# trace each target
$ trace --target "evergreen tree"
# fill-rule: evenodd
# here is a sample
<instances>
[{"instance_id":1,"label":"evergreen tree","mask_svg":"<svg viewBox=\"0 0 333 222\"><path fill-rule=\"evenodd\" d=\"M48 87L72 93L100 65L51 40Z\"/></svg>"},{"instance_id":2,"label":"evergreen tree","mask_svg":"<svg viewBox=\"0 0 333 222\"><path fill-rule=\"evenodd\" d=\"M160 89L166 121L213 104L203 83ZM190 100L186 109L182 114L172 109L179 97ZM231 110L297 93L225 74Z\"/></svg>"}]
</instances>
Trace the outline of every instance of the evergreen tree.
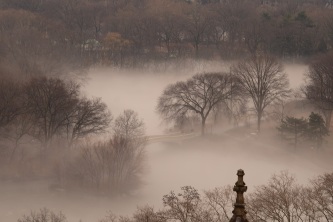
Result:
<instances>
[{"instance_id":1,"label":"evergreen tree","mask_svg":"<svg viewBox=\"0 0 333 222\"><path fill-rule=\"evenodd\" d=\"M278 128L281 134L284 139L292 141L292 145L293 143L294 147L297 147L300 137L303 137L305 132L306 132L307 126L308 125L307 120L303 118L299 118L291 117L287 116L286 118L282 119L279 127Z\"/></svg>"},{"instance_id":2,"label":"evergreen tree","mask_svg":"<svg viewBox=\"0 0 333 222\"><path fill-rule=\"evenodd\" d=\"M319 148L323 145L322 144L324 137L329 135L329 132L325 124L325 122L321 115L312 112L309 117L308 127L305 135L306 135L307 138L312 141L316 144L317 148Z\"/></svg>"}]
</instances>

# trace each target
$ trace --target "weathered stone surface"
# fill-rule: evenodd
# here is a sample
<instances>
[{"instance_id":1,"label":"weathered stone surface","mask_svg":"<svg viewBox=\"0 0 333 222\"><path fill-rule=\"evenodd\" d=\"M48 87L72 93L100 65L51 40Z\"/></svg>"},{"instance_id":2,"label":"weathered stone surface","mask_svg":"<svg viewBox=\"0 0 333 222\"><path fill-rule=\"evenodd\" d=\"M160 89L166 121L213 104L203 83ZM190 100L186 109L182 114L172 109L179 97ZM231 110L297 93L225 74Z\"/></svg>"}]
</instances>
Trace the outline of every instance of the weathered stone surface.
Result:
<instances>
[{"instance_id":1,"label":"weathered stone surface","mask_svg":"<svg viewBox=\"0 0 333 222\"><path fill-rule=\"evenodd\" d=\"M241 168L237 173L238 179L234 186L233 190L237 193L236 202L234 205L233 215L231 219L230 218L230 222L248 222L247 218L246 217L246 213L247 213L245 209L244 195L243 195L247 190L247 186L245 186L245 182L243 181L243 177L245 174L243 170Z\"/></svg>"}]
</instances>

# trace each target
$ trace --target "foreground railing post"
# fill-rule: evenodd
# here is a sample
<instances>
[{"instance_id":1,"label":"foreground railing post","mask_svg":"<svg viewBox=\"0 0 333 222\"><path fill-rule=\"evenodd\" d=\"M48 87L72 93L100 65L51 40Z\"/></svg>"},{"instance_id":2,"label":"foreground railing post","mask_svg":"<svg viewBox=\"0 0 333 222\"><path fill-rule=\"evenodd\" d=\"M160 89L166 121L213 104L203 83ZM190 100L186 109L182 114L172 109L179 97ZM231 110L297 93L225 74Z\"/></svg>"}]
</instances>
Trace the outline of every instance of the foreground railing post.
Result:
<instances>
[{"instance_id":1,"label":"foreground railing post","mask_svg":"<svg viewBox=\"0 0 333 222\"><path fill-rule=\"evenodd\" d=\"M247 186L245 186L245 182L243 181L243 177L245 174L243 170L241 168L237 173L238 179L233 189L237 194L236 202L234 205L234 210L232 211L233 215L231 219L230 218L230 222L248 222L246 215L245 205L243 193L247 191Z\"/></svg>"}]
</instances>

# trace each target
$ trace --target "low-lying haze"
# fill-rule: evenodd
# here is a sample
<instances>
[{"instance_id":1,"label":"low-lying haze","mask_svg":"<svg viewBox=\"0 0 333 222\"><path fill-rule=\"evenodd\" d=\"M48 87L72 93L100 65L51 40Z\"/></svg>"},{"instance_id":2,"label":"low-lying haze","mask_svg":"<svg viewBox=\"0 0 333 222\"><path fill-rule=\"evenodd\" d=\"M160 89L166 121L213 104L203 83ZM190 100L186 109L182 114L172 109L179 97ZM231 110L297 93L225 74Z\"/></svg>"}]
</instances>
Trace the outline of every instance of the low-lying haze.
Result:
<instances>
[{"instance_id":1,"label":"low-lying haze","mask_svg":"<svg viewBox=\"0 0 333 222\"><path fill-rule=\"evenodd\" d=\"M0 221L13 222L22 215L43 207L56 211L62 211L67 217L69 222L83 221L92 222L102 218L110 211L117 214L130 215L135 211L136 207L147 204L152 205L157 209L162 207L162 196L172 190L179 191L181 186L190 185L201 191L205 189L211 189L215 187L234 184L236 180L236 172L240 167L245 170L245 181L249 188L249 193L257 185L266 183L272 174L286 170L295 175L300 183L305 183L314 176L333 170L326 154L310 151L303 153L293 152L277 145L274 141L267 141L247 132L240 132L240 134L230 133L210 135L205 138L189 137L167 138L148 143L146 148L147 154L147 171L144 177L144 185L133 193L113 198L106 197L102 195L96 196L90 194L59 192L50 192L44 182L15 183L9 182L1 184L2 198L0 205ZM190 76L202 71L215 71L227 68L223 65L210 64L212 65L197 65L186 71L160 73L137 71L122 71L104 68L91 69L84 87L86 96L101 97L115 117L125 109L134 109L145 122L147 135L156 135L163 134L165 127L161 124L161 120L155 111L157 100L166 86L177 81L186 79ZM287 65L285 69L290 78L290 84L292 88L298 88L303 81L303 75L307 68L303 65Z\"/></svg>"}]
</instances>

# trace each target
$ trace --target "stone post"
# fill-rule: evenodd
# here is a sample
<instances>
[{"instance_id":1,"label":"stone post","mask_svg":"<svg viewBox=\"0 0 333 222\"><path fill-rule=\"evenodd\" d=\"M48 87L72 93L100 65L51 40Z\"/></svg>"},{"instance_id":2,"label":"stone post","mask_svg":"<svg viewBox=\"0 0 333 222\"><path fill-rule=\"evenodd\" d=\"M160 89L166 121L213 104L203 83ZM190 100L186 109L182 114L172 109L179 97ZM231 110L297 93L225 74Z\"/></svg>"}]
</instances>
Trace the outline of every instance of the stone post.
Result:
<instances>
[{"instance_id":1,"label":"stone post","mask_svg":"<svg viewBox=\"0 0 333 222\"><path fill-rule=\"evenodd\" d=\"M243 193L247 191L247 186L245 186L245 182L243 181L243 177L245 174L243 170L241 168L237 173L238 179L234 186L233 191L235 191L237 193L236 202L234 205L234 210L232 211L233 215L231 219L230 218L230 222L248 222L246 215L245 205Z\"/></svg>"}]
</instances>

